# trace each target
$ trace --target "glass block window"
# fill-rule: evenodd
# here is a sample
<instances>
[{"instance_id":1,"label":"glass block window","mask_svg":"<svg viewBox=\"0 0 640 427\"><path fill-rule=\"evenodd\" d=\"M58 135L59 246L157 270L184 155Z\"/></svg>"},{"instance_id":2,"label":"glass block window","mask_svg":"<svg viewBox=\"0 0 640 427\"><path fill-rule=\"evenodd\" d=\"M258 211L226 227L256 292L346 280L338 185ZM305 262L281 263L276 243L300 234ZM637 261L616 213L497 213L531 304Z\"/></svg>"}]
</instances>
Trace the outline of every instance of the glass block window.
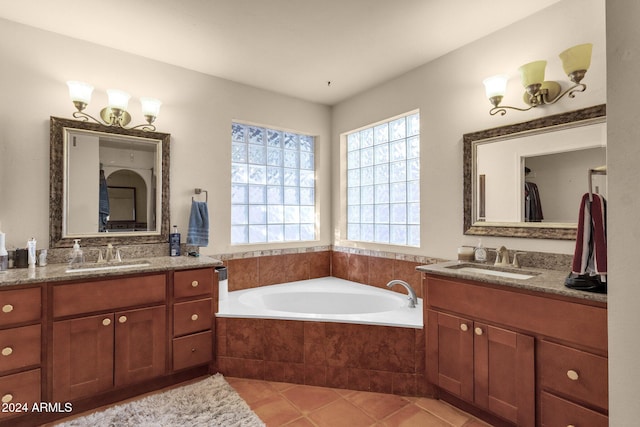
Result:
<instances>
[{"instance_id":1,"label":"glass block window","mask_svg":"<svg viewBox=\"0 0 640 427\"><path fill-rule=\"evenodd\" d=\"M232 123L231 194L231 244L249 244L294 241L305 241L316 240L315 211L315 178L314 137L280 130L237 123Z\"/></svg>"},{"instance_id":2,"label":"glass block window","mask_svg":"<svg viewBox=\"0 0 640 427\"><path fill-rule=\"evenodd\" d=\"M420 144L419 113L413 113L408 115L347 134L347 238L350 240L420 247Z\"/></svg>"}]
</instances>

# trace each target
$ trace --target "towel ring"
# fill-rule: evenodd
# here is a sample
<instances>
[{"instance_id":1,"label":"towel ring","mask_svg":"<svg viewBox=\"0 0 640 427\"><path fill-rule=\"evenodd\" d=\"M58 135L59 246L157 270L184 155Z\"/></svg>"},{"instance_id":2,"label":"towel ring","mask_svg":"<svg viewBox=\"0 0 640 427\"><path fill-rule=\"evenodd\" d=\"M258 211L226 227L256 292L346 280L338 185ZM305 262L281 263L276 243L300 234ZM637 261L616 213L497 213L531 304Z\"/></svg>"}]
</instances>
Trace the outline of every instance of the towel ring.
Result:
<instances>
[{"instance_id":1,"label":"towel ring","mask_svg":"<svg viewBox=\"0 0 640 427\"><path fill-rule=\"evenodd\" d=\"M207 190L204 190L200 188L195 188L195 194L198 195L202 193L203 191L205 194L205 203L208 203L208 194ZM192 195L192 201L194 201L194 197Z\"/></svg>"}]
</instances>

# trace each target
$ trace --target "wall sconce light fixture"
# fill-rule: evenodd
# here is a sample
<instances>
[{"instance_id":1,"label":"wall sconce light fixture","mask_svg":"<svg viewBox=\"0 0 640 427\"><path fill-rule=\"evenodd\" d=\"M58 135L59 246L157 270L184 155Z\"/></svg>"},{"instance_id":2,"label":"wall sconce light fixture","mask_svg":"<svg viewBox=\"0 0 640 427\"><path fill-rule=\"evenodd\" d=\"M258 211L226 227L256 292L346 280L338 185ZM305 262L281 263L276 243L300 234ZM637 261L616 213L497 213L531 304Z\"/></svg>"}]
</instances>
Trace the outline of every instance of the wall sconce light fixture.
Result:
<instances>
[{"instance_id":1,"label":"wall sconce light fixture","mask_svg":"<svg viewBox=\"0 0 640 427\"><path fill-rule=\"evenodd\" d=\"M547 61L543 60L532 62L524 65L519 68L522 83L526 90L523 97L524 102L530 106L526 108L499 105L505 95L508 75L498 75L490 77L484 80L486 94L493 106L489 112L492 116L498 113L505 115L507 109L522 111L527 111L538 106L554 104L566 95L571 98L575 97L575 92L582 92L586 91L586 85L581 82L590 66L592 49L592 44L588 43L572 47L559 54L565 72L574 85L562 92L560 84L554 81L545 81L544 77Z\"/></svg>"},{"instance_id":2,"label":"wall sconce light fixture","mask_svg":"<svg viewBox=\"0 0 640 427\"><path fill-rule=\"evenodd\" d=\"M89 104L94 87L87 83L76 81L68 81L69 94L73 103L77 110L73 113L73 117L86 121L90 119L100 124L117 127L124 128L131 122L131 116L127 111L130 95L124 91L112 89L107 89L108 101L108 106L102 109L100 112L101 121L88 114L83 111ZM156 129L153 124L159 113L161 102L155 98L141 97L142 112L147 122L127 129L141 129L147 131L155 131Z\"/></svg>"}]
</instances>

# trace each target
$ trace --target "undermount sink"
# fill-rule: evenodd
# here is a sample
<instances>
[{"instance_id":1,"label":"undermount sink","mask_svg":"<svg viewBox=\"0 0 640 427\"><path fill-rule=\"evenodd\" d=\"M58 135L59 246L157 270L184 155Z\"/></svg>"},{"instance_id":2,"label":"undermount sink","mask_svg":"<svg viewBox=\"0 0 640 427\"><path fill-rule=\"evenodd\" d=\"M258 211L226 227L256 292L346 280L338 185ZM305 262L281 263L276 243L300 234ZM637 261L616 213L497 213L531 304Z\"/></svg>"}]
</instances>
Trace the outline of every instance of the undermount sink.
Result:
<instances>
[{"instance_id":1,"label":"undermount sink","mask_svg":"<svg viewBox=\"0 0 640 427\"><path fill-rule=\"evenodd\" d=\"M459 264L448 266L445 268L456 270L465 273L489 275L513 279L526 280L539 275L540 273L528 271L513 271L516 269L508 269L503 267L474 264Z\"/></svg>"},{"instance_id":2,"label":"undermount sink","mask_svg":"<svg viewBox=\"0 0 640 427\"><path fill-rule=\"evenodd\" d=\"M150 265L150 262L142 260L134 262L111 264L93 264L89 266L85 266L78 268L68 268L65 273L80 273L98 271L102 271L117 270L133 268L146 267Z\"/></svg>"}]
</instances>

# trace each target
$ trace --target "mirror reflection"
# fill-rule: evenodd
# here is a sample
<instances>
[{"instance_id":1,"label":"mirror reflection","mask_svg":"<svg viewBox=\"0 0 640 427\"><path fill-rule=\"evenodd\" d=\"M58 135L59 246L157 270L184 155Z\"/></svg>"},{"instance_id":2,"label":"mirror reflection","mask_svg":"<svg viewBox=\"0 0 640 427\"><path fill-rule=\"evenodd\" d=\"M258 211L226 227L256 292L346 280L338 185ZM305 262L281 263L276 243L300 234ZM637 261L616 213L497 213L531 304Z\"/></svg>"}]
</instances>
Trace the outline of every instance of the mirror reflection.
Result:
<instances>
[{"instance_id":1,"label":"mirror reflection","mask_svg":"<svg viewBox=\"0 0 640 427\"><path fill-rule=\"evenodd\" d=\"M606 135L605 110L603 105L514 125L464 135L465 155L465 234L568 239L574 238L577 225L577 213L582 195L589 190L589 170L606 164ZM596 191L606 196L606 176L593 176L592 185Z\"/></svg>"},{"instance_id":2,"label":"mirror reflection","mask_svg":"<svg viewBox=\"0 0 640 427\"><path fill-rule=\"evenodd\" d=\"M73 239L81 238L85 244L100 245L106 243L130 244L166 242L168 238L169 164L169 134L107 127L102 125L72 120L51 118L51 162L50 243L51 247L71 246Z\"/></svg>"}]
</instances>

